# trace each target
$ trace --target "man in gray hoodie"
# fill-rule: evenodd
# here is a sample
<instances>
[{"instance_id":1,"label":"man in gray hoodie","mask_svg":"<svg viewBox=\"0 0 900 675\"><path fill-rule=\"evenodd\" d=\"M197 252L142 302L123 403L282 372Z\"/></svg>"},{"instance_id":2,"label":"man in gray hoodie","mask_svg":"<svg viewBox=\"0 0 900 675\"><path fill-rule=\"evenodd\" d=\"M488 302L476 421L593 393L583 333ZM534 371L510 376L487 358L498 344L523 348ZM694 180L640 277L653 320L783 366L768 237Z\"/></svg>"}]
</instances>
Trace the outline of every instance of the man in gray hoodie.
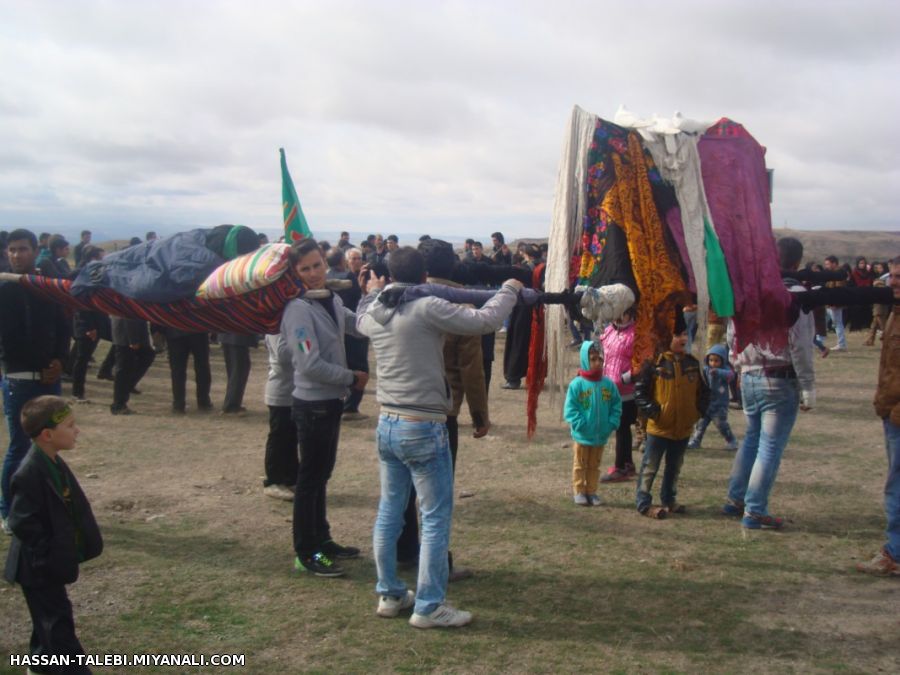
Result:
<instances>
[{"instance_id":1,"label":"man in gray hoodie","mask_svg":"<svg viewBox=\"0 0 900 675\"><path fill-rule=\"evenodd\" d=\"M421 253L407 246L392 253L388 267L394 283L386 287L381 277L372 278L357 311L357 329L371 339L377 362L377 399L382 409L376 434L381 470L381 496L373 536L378 579L375 590L380 596L377 615L390 618L415 605L410 624L419 628L462 626L472 621L472 614L445 604L449 568L447 555L453 503L453 475L446 420L452 405L442 352L446 334L476 335L496 331L515 306L522 284L515 280L506 281L496 295L480 309L453 304L435 296L406 300L404 290L425 280L425 262ZM397 576L396 544L403 525L403 516L412 484L416 488L422 520L422 535L417 592L413 593Z\"/></svg>"}]
</instances>

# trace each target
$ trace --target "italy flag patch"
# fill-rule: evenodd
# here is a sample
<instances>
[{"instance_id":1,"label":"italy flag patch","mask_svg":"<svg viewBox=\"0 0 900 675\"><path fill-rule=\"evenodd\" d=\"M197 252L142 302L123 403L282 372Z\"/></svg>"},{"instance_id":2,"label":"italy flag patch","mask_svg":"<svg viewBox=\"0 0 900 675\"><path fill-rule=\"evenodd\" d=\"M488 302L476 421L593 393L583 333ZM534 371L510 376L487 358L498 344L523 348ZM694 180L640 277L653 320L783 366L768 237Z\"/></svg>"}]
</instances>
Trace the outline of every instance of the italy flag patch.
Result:
<instances>
[{"instance_id":1,"label":"italy flag patch","mask_svg":"<svg viewBox=\"0 0 900 675\"><path fill-rule=\"evenodd\" d=\"M308 338L305 328L296 329L295 336L297 340L298 347L302 353L307 354L311 352L312 344Z\"/></svg>"}]
</instances>

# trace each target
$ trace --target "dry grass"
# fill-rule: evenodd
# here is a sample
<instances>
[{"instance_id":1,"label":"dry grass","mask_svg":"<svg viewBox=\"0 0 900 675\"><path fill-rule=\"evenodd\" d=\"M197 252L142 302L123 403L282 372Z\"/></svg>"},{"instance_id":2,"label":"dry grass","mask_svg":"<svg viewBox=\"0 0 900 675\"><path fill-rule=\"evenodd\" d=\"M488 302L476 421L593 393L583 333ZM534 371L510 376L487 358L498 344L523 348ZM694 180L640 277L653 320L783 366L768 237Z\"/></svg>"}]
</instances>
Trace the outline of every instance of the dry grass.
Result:
<instances>
[{"instance_id":1,"label":"dry grass","mask_svg":"<svg viewBox=\"0 0 900 675\"><path fill-rule=\"evenodd\" d=\"M97 403L77 408L83 437L68 458L92 502L107 542L104 556L84 566L80 581L70 588L81 638L90 653L244 653L248 672L569 672L900 671L898 651L900 583L857 575L852 564L876 551L883 538L882 487L886 468L881 427L870 409L878 355L854 334L850 352L819 361L819 406L799 418L772 497L773 508L791 521L786 532L745 534L736 522L717 515L732 460L711 428L704 449L688 453L679 497L691 510L687 517L658 522L639 517L633 509L633 483L602 488L605 506L589 509L572 506L569 488L571 461L567 432L550 409L542 414L537 438L529 444L523 436L524 393L499 390L496 376L491 396L494 430L479 442L463 433L456 490L475 494L457 502L452 549L459 564L474 568L477 576L450 588L450 601L477 614L474 625L456 632L414 631L405 621L376 619L370 533L378 498L378 470L372 442L374 421L344 425L338 464L330 489L330 520L338 540L364 548L364 558L348 564L349 577L330 581L291 573L290 505L261 496L262 459L267 417L261 400L266 354L255 352L246 417L235 419L189 413L184 419L169 415L168 371L164 359L153 367L133 405L140 415L112 418L107 411L110 385L89 380L89 394ZM24 652L31 625L19 590L0 586L0 652ZM214 349L214 395L220 400L224 385L222 359ZM739 412L730 417L738 436L744 427ZM363 411L375 415L374 397L365 397Z\"/></svg>"}]
</instances>

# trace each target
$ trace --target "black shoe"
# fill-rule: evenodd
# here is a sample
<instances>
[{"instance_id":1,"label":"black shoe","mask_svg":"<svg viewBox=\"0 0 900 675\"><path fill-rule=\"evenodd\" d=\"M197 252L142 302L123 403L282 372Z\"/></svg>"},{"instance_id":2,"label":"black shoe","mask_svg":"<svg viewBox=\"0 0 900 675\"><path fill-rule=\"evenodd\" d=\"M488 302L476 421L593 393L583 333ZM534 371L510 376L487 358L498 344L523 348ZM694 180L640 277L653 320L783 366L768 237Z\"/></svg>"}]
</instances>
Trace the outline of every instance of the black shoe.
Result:
<instances>
[{"instance_id":1,"label":"black shoe","mask_svg":"<svg viewBox=\"0 0 900 675\"><path fill-rule=\"evenodd\" d=\"M197 409L201 412L208 412L213 410L215 405L210 401L206 401L208 402L198 403Z\"/></svg>"},{"instance_id":2,"label":"black shoe","mask_svg":"<svg viewBox=\"0 0 900 675\"><path fill-rule=\"evenodd\" d=\"M344 570L321 551L310 556L296 557L294 563L295 570L299 572L309 572L317 576L328 577L339 577L344 575Z\"/></svg>"},{"instance_id":3,"label":"black shoe","mask_svg":"<svg viewBox=\"0 0 900 675\"><path fill-rule=\"evenodd\" d=\"M184 415L186 414L186 410L184 406L174 406L173 404L172 411L173 413L177 415Z\"/></svg>"},{"instance_id":4,"label":"black shoe","mask_svg":"<svg viewBox=\"0 0 900 675\"><path fill-rule=\"evenodd\" d=\"M134 414L134 411L126 406L117 407L115 406L111 406L110 409L111 414L116 415L130 415Z\"/></svg>"},{"instance_id":5,"label":"black shoe","mask_svg":"<svg viewBox=\"0 0 900 675\"><path fill-rule=\"evenodd\" d=\"M101 380L114 381L114 376L110 373L102 372L98 372L96 376L98 380Z\"/></svg>"},{"instance_id":6,"label":"black shoe","mask_svg":"<svg viewBox=\"0 0 900 675\"><path fill-rule=\"evenodd\" d=\"M320 551L330 558L341 559L350 559L358 557L360 553L360 549L355 547L345 547L338 544L332 540L328 540L321 544Z\"/></svg>"},{"instance_id":7,"label":"black shoe","mask_svg":"<svg viewBox=\"0 0 900 675\"><path fill-rule=\"evenodd\" d=\"M133 395L141 395L142 393L142 391L141 391L135 387L136 388L132 388L130 392Z\"/></svg>"},{"instance_id":8,"label":"black shoe","mask_svg":"<svg viewBox=\"0 0 900 675\"><path fill-rule=\"evenodd\" d=\"M501 387L502 389L513 390L518 390L521 385L521 380L507 380Z\"/></svg>"}]
</instances>

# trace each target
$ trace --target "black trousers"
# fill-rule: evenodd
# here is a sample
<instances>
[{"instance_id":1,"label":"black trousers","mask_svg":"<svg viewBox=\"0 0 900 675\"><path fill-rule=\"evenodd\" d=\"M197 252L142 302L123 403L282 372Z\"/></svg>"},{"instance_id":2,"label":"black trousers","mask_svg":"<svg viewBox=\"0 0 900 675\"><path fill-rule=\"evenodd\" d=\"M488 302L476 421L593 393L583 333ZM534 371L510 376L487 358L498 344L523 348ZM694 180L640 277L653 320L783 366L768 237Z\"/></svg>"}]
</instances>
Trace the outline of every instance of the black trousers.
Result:
<instances>
[{"instance_id":1,"label":"black trousers","mask_svg":"<svg viewBox=\"0 0 900 675\"><path fill-rule=\"evenodd\" d=\"M490 384L492 372L492 366L494 359L496 333L488 333L481 336L482 349L483 367L485 375L486 395L489 395Z\"/></svg>"},{"instance_id":2,"label":"black trousers","mask_svg":"<svg viewBox=\"0 0 900 675\"><path fill-rule=\"evenodd\" d=\"M418 511L416 506L417 494L413 485L404 515L404 526L397 543L397 557L398 561L409 563L417 560L419 555L419 542ZM449 415L446 423L451 453L452 465L454 474L458 449L458 417ZM452 571L452 553L448 552L450 563L450 568Z\"/></svg>"},{"instance_id":3,"label":"black trousers","mask_svg":"<svg viewBox=\"0 0 900 675\"><path fill-rule=\"evenodd\" d=\"M212 405L210 397L211 380L209 338L207 333L199 333L167 338L167 347L172 384L173 402L173 409L184 410L186 406L186 394L187 366L189 357L193 357L193 364L196 386L196 400L199 408L208 408Z\"/></svg>"},{"instance_id":4,"label":"black trousers","mask_svg":"<svg viewBox=\"0 0 900 675\"><path fill-rule=\"evenodd\" d=\"M269 406L269 431L266 442L264 463L266 477L264 481L264 487L273 484L292 486L297 483L298 463L298 451L297 428L292 418L292 410L290 406Z\"/></svg>"},{"instance_id":5,"label":"black trousers","mask_svg":"<svg viewBox=\"0 0 900 675\"><path fill-rule=\"evenodd\" d=\"M347 362L347 367L351 370L369 373L368 352L369 342L368 338L359 338L349 335L345 335L345 350ZM358 412L360 402L365 391L352 388L345 402L344 407L344 412Z\"/></svg>"},{"instance_id":6,"label":"black trousers","mask_svg":"<svg viewBox=\"0 0 900 675\"><path fill-rule=\"evenodd\" d=\"M30 654L34 657L57 655L68 655L72 657L70 665L66 667L31 667L31 671L37 673L68 673L87 674L91 672L87 666L78 666L73 656L86 653L76 635L72 607L63 584L38 588L22 587L33 625L30 641Z\"/></svg>"},{"instance_id":7,"label":"black trousers","mask_svg":"<svg viewBox=\"0 0 900 675\"><path fill-rule=\"evenodd\" d=\"M223 344L222 348L224 356L227 377L226 392L222 411L229 412L237 412L241 407L251 367L251 360L248 346Z\"/></svg>"},{"instance_id":8,"label":"black trousers","mask_svg":"<svg viewBox=\"0 0 900 675\"><path fill-rule=\"evenodd\" d=\"M74 338L74 345L72 353L72 367L71 371L72 379L72 390L73 396L82 397L85 395L85 383L87 371L90 360L96 349L98 342L87 337Z\"/></svg>"},{"instance_id":9,"label":"black trousers","mask_svg":"<svg viewBox=\"0 0 900 675\"><path fill-rule=\"evenodd\" d=\"M633 460L632 449L633 441L631 428L637 417L637 410L635 400L622 401L622 413L619 427L616 432L615 457L615 467L622 470L628 465L634 466Z\"/></svg>"},{"instance_id":10,"label":"black trousers","mask_svg":"<svg viewBox=\"0 0 900 675\"><path fill-rule=\"evenodd\" d=\"M110 344L110 348L105 357L97 373L97 377L101 379L109 379L113 377L113 371L115 363L115 346Z\"/></svg>"},{"instance_id":11,"label":"black trousers","mask_svg":"<svg viewBox=\"0 0 900 675\"><path fill-rule=\"evenodd\" d=\"M510 316L504 351L504 376L507 381L519 381L526 377L528 368L528 354L531 336L532 308L524 306L516 306Z\"/></svg>"},{"instance_id":12,"label":"black trousers","mask_svg":"<svg viewBox=\"0 0 900 675\"><path fill-rule=\"evenodd\" d=\"M331 538L326 509L327 485L335 465L343 406L343 400L304 401L294 398L291 414L296 425L299 451L299 462L293 512L293 537L295 550L300 557L309 556L316 552L323 543Z\"/></svg>"},{"instance_id":13,"label":"black trousers","mask_svg":"<svg viewBox=\"0 0 900 675\"><path fill-rule=\"evenodd\" d=\"M113 408L120 409L125 407L129 401L131 390L136 387L154 361L155 353L151 347L142 345L136 350L127 345L123 346L115 345L115 359L113 397Z\"/></svg>"}]
</instances>

